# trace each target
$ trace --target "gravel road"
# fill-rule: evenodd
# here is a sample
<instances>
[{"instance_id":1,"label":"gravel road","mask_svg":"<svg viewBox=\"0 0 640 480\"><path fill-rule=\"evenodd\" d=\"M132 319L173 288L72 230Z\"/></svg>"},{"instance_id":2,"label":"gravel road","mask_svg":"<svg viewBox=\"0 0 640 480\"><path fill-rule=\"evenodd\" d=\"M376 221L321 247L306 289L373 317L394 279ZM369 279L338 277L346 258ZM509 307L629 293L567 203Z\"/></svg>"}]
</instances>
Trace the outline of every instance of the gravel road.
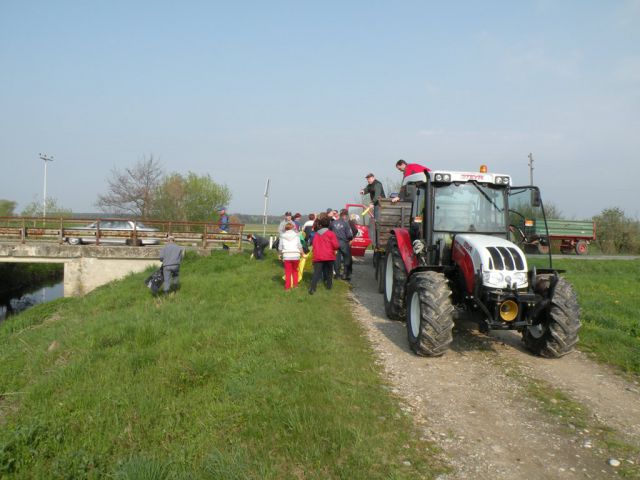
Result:
<instances>
[{"instance_id":1,"label":"gravel road","mask_svg":"<svg viewBox=\"0 0 640 480\"><path fill-rule=\"evenodd\" d=\"M617 469L610 465L611 455L589 428L573 426L546 411L541 402L532 398L528 389L534 381L561 390L581 406L595 425L610 427L628 444L640 446L640 388L637 383L626 381L606 367L593 362L578 351L555 361L534 357L522 349L519 335L512 332L493 332L488 335L479 334L473 324L456 324L452 348L441 358L420 358L409 351L404 323L388 320L385 315L382 296L377 293L370 257L355 260L352 288L355 315L363 327L389 380L393 393L397 395L405 411L412 416L422 435L441 447L453 470L445 479L594 479L619 478L619 468L632 467L640 460L635 456L616 458L623 465Z\"/></svg>"}]
</instances>

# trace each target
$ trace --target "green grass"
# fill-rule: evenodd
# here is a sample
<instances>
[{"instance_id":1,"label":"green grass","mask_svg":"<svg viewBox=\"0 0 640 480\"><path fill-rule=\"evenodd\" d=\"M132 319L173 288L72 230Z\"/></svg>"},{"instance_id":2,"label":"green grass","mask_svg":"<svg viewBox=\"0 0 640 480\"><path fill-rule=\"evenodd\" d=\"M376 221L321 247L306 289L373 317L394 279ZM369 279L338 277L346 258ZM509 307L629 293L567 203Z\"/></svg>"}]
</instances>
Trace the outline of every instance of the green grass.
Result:
<instances>
[{"instance_id":1,"label":"green grass","mask_svg":"<svg viewBox=\"0 0 640 480\"><path fill-rule=\"evenodd\" d=\"M582 325L580 336L579 348L592 354L599 361L613 365L625 372L640 375L640 296L638 290L640 283L640 260L599 260L575 259L553 260L554 268L566 270L563 274L574 286L579 297Z\"/></svg>"},{"instance_id":2,"label":"green grass","mask_svg":"<svg viewBox=\"0 0 640 480\"><path fill-rule=\"evenodd\" d=\"M182 269L182 288L175 296L154 300L142 283L143 273L103 287L80 299L63 299L34 308L2 324L0 332L0 478L104 478L131 479L215 478L228 479L263 478L431 478L444 470L432 445L422 441L382 380L372 352L351 313L344 284L340 283L331 291L320 290L312 297L303 288L285 293L281 282L282 270L272 254L263 262L249 261L248 254L230 255L220 252L205 258L188 257Z\"/></svg>"}]
</instances>

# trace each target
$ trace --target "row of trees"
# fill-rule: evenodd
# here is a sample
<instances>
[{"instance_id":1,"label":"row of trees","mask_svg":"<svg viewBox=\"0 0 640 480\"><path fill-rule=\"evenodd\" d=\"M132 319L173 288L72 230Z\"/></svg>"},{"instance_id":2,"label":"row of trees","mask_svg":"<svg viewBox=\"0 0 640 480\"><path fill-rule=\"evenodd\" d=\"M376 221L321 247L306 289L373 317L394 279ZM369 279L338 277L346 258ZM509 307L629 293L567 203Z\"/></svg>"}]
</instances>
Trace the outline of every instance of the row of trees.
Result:
<instances>
[{"instance_id":1,"label":"row of trees","mask_svg":"<svg viewBox=\"0 0 640 480\"><path fill-rule=\"evenodd\" d=\"M622 209L616 207L604 209L599 215L592 218L596 224L596 243L602 252L606 254L626 253L635 254L640 254L640 221L627 217Z\"/></svg>"},{"instance_id":2,"label":"row of trees","mask_svg":"<svg viewBox=\"0 0 640 480\"><path fill-rule=\"evenodd\" d=\"M137 162L133 167L122 170L114 168L107 180L108 188L106 193L98 196L96 206L103 212L114 215L125 215L145 219L162 219L178 221L209 221L217 219L217 208L228 204L231 199L231 192L226 185L216 183L209 175L200 175L190 172L185 175L177 173L166 174L158 161L152 155ZM47 217L67 217L72 215L72 211L61 206L55 198L47 198ZM41 201L34 200L19 213L23 216L38 217L43 216L43 206ZM0 217L16 215L16 202L0 199Z\"/></svg>"},{"instance_id":3,"label":"row of trees","mask_svg":"<svg viewBox=\"0 0 640 480\"><path fill-rule=\"evenodd\" d=\"M67 217L72 215L72 209L63 208L55 198L47 198L46 205L47 216L52 217ZM41 201L33 200L19 214L26 217L43 217L43 205ZM0 199L0 217L5 216L12 216L16 215L15 209L17 205L17 202L4 199Z\"/></svg>"},{"instance_id":4,"label":"row of trees","mask_svg":"<svg viewBox=\"0 0 640 480\"><path fill-rule=\"evenodd\" d=\"M103 211L116 214L125 214L146 219L168 219L178 221L209 221L217 214L216 208L227 204L231 199L231 193L228 187L213 181L209 175L200 175L190 172L185 175L177 173L165 174L162 167L153 156L144 158L131 168L122 170L114 169L108 181L108 192L99 196L95 205Z\"/></svg>"}]
</instances>

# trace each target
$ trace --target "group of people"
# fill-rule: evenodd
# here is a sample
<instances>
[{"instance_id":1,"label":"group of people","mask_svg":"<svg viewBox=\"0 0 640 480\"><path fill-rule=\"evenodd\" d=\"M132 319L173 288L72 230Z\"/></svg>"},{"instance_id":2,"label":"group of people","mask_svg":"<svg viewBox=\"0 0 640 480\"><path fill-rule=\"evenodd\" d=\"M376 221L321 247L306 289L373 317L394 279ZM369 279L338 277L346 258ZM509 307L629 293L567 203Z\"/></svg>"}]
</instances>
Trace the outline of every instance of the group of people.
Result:
<instances>
[{"instance_id":1,"label":"group of people","mask_svg":"<svg viewBox=\"0 0 640 480\"><path fill-rule=\"evenodd\" d=\"M313 251L313 273L309 293L313 294L322 279L327 289L331 289L334 276L350 281L353 262L350 247L351 241L357 236L358 230L354 221L349 219L348 211L344 209L339 212L328 208L326 211L317 215L313 213L309 214L308 219L303 223L301 214L287 211L278 227L279 237L276 242L280 257L283 261L285 273L285 290L298 287L298 270L301 259L305 259L308 252ZM379 218L380 199L385 198L385 192L382 184L372 172L365 176L368 184L360 191L361 195L370 194L370 208L372 208L375 220ZM270 244L270 239L249 233L246 239L254 243L253 258L264 259L264 251ZM409 164L403 160L397 160L396 167L405 177L428 172L428 168L418 164ZM397 196L391 201L400 200Z\"/></svg>"},{"instance_id":2,"label":"group of people","mask_svg":"<svg viewBox=\"0 0 640 480\"><path fill-rule=\"evenodd\" d=\"M313 274L308 294L314 294L318 284L322 279L327 289L331 289L334 276L350 281L353 261L350 249L350 243L359 233L354 221L349 219L348 211L344 209L339 212L330 208L317 215L312 212L303 224L301 213L293 214L288 210L278 227L279 238L275 242L284 265L286 290L298 287L300 261L313 251ZM170 236L160 255L164 276L164 291L168 292L172 286L177 286L180 266L185 250L175 244ZM372 172L365 176L368 184L360 191L361 195L370 194L370 206L373 210L375 219L379 218L380 199L386 198L382 183L376 179ZM247 234L246 239L254 244L252 256L258 260L264 259L264 250L269 247L271 242L268 238L253 234ZM403 160L397 160L396 167L405 177L428 172L428 168L418 164L408 164ZM218 224L221 232L229 232L229 219L225 207L220 207Z\"/></svg>"},{"instance_id":3,"label":"group of people","mask_svg":"<svg viewBox=\"0 0 640 480\"><path fill-rule=\"evenodd\" d=\"M310 252L312 254L313 272L309 293L314 294L319 282L322 281L328 290L332 288L334 276L349 281L352 273L352 258L350 250L350 242L356 237L358 232L355 222L349 220L348 212L345 208L339 212L332 209L328 209L320 214L311 213L303 224L302 215L298 213L294 215L290 212L285 212L284 217L278 227L279 237L274 243L284 264L285 276L285 290L298 287L299 278L299 269L301 260L305 261ZM253 257L259 260L264 258L264 251L270 244L270 239L254 234L248 234L246 239L254 243Z\"/></svg>"},{"instance_id":4,"label":"group of people","mask_svg":"<svg viewBox=\"0 0 640 480\"><path fill-rule=\"evenodd\" d=\"M346 209L339 212L330 209L317 215L312 212L305 223L300 222L301 214L291 216L291 212L286 212L282 221L278 227L280 235L278 243L278 250L283 261L285 272L285 289L296 288L298 284L298 269L300 260L312 251L313 265L313 274L308 292L313 295L321 279L327 289L332 289L334 276L347 281L351 280L351 274L353 267L353 260L351 256L351 241L359 233L355 224L349 220L349 213Z\"/></svg>"}]
</instances>

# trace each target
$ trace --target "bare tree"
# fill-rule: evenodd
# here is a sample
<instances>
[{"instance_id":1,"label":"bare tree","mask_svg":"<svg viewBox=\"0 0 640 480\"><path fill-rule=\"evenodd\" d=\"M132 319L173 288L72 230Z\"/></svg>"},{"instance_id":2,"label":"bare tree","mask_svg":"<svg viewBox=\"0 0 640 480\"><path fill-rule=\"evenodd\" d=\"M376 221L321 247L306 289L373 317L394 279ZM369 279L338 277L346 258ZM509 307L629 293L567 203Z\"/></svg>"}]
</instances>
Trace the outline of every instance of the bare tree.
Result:
<instances>
[{"instance_id":1,"label":"bare tree","mask_svg":"<svg viewBox=\"0 0 640 480\"><path fill-rule=\"evenodd\" d=\"M108 179L109 190L106 194L98 196L97 207L106 212L117 213L126 213L145 218L149 217L153 207L154 195L163 175L163 170L158 161L154 159L153 154L143 158L132 168L127 168L123 171L114 168L111 173L111 178Z\"/></svg>"}]
</instances>

